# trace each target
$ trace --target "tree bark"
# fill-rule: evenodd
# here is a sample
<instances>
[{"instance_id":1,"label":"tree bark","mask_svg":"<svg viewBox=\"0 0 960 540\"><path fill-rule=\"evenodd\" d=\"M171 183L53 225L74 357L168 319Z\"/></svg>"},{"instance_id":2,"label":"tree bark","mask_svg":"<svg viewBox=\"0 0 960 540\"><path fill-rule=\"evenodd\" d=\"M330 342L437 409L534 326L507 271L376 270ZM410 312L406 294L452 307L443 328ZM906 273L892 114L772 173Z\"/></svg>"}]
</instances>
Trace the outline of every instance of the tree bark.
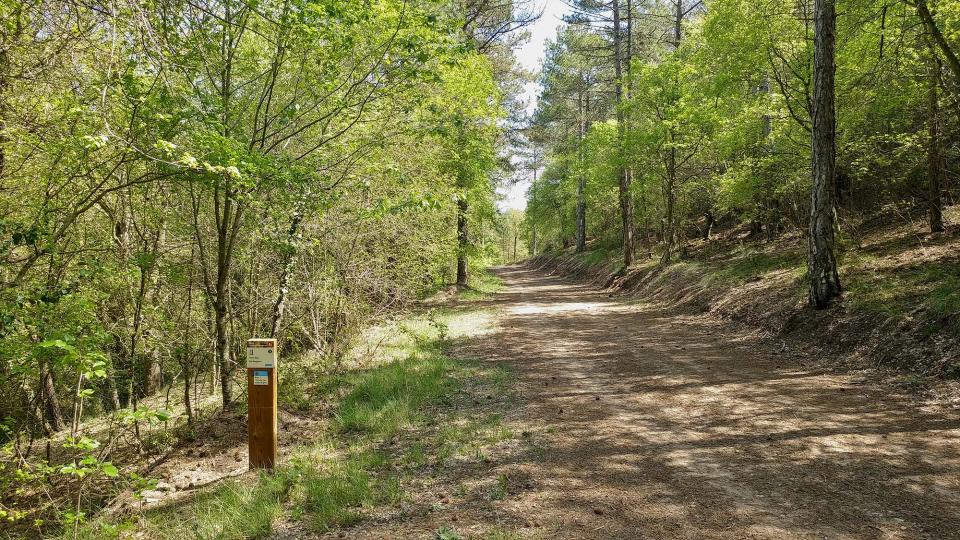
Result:
<instances>
[{"instance_id":1,"label":"tree bark","mask_svg":"<svg viewBox=\"0 0 960 540\"><path fill-rule=\"evenodd\" d=\"M302 211L298 209L294 214L292 218L287 237L287 245L284 254L282 269L277 298L273 306L270 337L275 339L284 315L289 288L290 276L292 272L297 249L296 241L299 234L299 230L302 219Z\"/></svg>"},{"instance_id":2,"label":"tree bark","mask_svg":"<svg viewBox=\"0 0 960 540\"><path fill-rule=\"evenodd\" d=\"M165 218L163 219L154 235L150 246L144 246L150 248L151 262L149 268L141 268L141 273L144 273L144 290L142 295L138 300L138 314L139 318L138 327L142 329L144 324L143 309L143 304L147 302L154 304L161 293L161 281L158 267L162 249L165 243L167 226ZM154 343L150 350L145 352L144 356L142 389L145 396L152 395L159 387L162 381L162 372L160 364L160 350ZM145 287L148 283L152 286L148 289Z\"/></svg>"},{"instance_id":3,"label":"tree bark","mask_svg":"<svg viewBox=\"0 0 960 540\"><path fill-rule=\"evenodd\" d=\"M674 35L674 44L675 48L679 48L682 37L682 25L684 14L684 4L683 0L675 0Z\"/></svg>"},{"instance_id":4,"label":"tree bark","mask_svg":"<svg viewBox=\"0 0 960 540\"><path fill-rule=\"evenodd\" d=\"M834 250L834 204L836 173L835 74L835 51L836 23L835 0L815 0L814 15L814 85L811 111L812 121L812 180L808 251L809 301L816 310L827 307L842 293Z\"/></svg>"},{"instance_id":5,"label":"tree bark","mask_svg":"<svg viewBox=\"0 0 960 540\"><path fill-rule=\"evenodd\" d=\"M938 86L940 67L940 62L931 46L930 55L930 69L928 87L928 129L929 133L928 148L928 219L930 231L934 233L944 231L941 191L945 181L945 161L940 130L940 120Z\"/></svg>"},{"instance_id":6,"label":"tree bark","mask_svg":"<svg viewBox=\"0 0 960 540\"><path fill-rule=\"evenodd\" d=\"M215 286L214 316L215 336L215 354L220 370L220 382L222 397L222 403L225 410L232 402L232 377L235 369L231 362L230 339L228 321L230 305L229 280L234 254L234 243L239 229L243 209L238 201L230 178L224 177L222 185L214 188L214 212L217 222L217 272ZM232 9L232 4L227 2L223 22L224 31L221 43L222 50L226 52L225 61L220 73L221 128L223 137L230 137L232 124L233 68L233 56L237 39L234 23L239 14Z\"/></svg>"},{"instance_id":7,"label":"tree bark","mask_svg":"<svg viewBox=\"0 0 960 540\"><path fill-rule=\"evenodd\" d=\"M676 148L671 144L667 161L667 176L664 188L664 195L666 200L666 204L664 228L664 250L661 257L661 263L666 264L671 261L674 244L675 234L675 188L677 176L676 165ZM674 138L671 131L671 143L673 143Z\"/></svg>"},{"instance_id":8,"label":"tree bark","mask_svg":"<svg viewBox=\"0 0 960 540\"><path fill-rule=\"evenodd\" d=\"M467 215L468 209L468 203L462 195L457 202L457 225L458 237L457 266L456 285L462 287L468 285L468 265L467 254L469 246L469 236Z\"/></svg>"},{"instance_id":9,"label":"tree bark","mask_svg":"<svg viewBox=\"0 0 960 540\"><path fill-rule=\"evenodd\" d=\"M705 226L702 239L705 241L711 240L713 227L716 223L716 218L711 210L707 210L705 213Z\"/></svg>"},{"instance_id":10,"label":"tree bark","mask_svg":"<svg viewBox=\"0 0 960 540\"><path fill-rule=\"evenodd\" d=\"M193 373L191 350L191 340L193 305L194 273L194 266L195 248L191 246L190 268L187 286L186 325L187 331L183 335L183 346L181 352L181 362L184 386L183 391L183 397L186 416L188 425L193 425L194 419L194 414L191 395L191 385L194 378Z\"/></svg>"},{"instance_id":11,"label":"tree bark","mask_svg":"<svg viewBox=\"0 0 960 540\"><path fill-rule=\"evenodd\" d=\"M223 207L218 226L217 272L215 285L214 304L215 352L220 369L220 381L223 407L228 407L232 402L232 377L234 372L230 352L230 335L228 325L228 314L230 305L229 290L229 277L232 265L234 244L241 217L241 209L237 207L229 186L226 186L223 202Z\"/></svg>"},{"instance_id":12,"label":"tree bark","mask_svg":"<svg viewBox=\"0 0 960 540\"><path fill-rule=\"evenodd\" d=\"M615 101L617 121L617 146L620 152L618 157L617 172L619 180L619 199L621 210L623 263L626 268L634 263L633 209L630 189L631 179L627 172L624 162L625 120L623 109L621 105L623 90L622 78L621 35L621 25L619 0L614 0L612 4L613 14L613 31L615 82Z\"/></svg>"},{"instance_id":13,"label":"tree bark","mask_svg":"<svg viewBox=\"0 0 960 540\"><path fill-rule=\"evenodd\" d=\"M918 15L925 27L928 33L941 51L945 58L948 66L956 79L956 83L960 84L960 60L947 41L938 27L926 1L927 0L915 0L915 5Z\"/></svg>"},{"instance_id":14,"label":"tree bark","mask_svg":"<svg viewBox=\"0 0 960 540\"><path fill-rule=\"evenodd\" d=\"M183 398L186 416L188 425L193 425L194 419L194 413L192 404L191 389L192 380L193 380L191 360L189 356L189 351L184 351L181 364L182 368L183 385Z\"/></svg>"},{"instance_id":15,"label":"tree bark","mask_svg":"<svg viewBox=\"0 0 960 540\"><path fill-rule=\"evenodd\" d=\"M60 431L66 428L57 394L55 382L53 376L52 370L49 365L45 365L43 370L42 379L43 393L47 411L48 421L54 431Z\"/></svg>"},{"instance_id":16,"label":"tree bark","mask_svg":"<svg viewBox=\"0 0 960 540\"><path fill-rule=\"evenodd\" d=\"M586 215L585 188L586 178L584 149L583 147L587 129L586 124L586 107L582 91L578 97L579 129L578 153L579 171L579 175L577 193L576 220L576 251L579 253L585 251L586 235Z\"/></svg>"}]
</instances>

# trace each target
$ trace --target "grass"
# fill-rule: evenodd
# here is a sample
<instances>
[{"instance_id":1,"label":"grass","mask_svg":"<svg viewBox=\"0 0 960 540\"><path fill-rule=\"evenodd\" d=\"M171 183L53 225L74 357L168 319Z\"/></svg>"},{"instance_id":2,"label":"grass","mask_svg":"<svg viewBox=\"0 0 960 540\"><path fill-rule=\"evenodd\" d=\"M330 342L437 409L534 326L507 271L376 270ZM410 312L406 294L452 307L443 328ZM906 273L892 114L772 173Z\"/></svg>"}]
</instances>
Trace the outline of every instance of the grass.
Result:
<instances>
[{"instance_id":1,"label":"grass","mask_svg":"<svg viewBox=\"0 0 960 540\"><path fill-rule=\"evenodd\" d=\"M515 531L498 527L493 529L482 536L464 536L452 528L445 526L435 530L433 540L518 540L524 537Z\"/></svg>"},{"instance_id":2,"label":"grass","mask_svg":"<svg viewBox=\"0 0 960 540\"><path fill-rule=\"evenodd\" d=\"M931 331L938 327L943 328L956 335L960 335L960 263L917 263L907 267L877 268L861 267L851 274L846 286L852 303L857 308L895 317L906 316L918 309L923 309L936 325Z\"/></svg>"},{"instance_id":3,"label":"grass","mask_svg":"<svg viewBox=\"0 0 960 540\"><path fill-rule=\"evenodd\" d=\"M617 261L621 255L620 247L613 246L601 247L599 246L593 249L585 251L577 255L578 258L587 265L594 265L603 264L609 261Z\"/></svg>"},{"instance_id":4,"label":"grass","mask_svg":"<svg viewBox=\"0 0 960 540\"><path fill-rule=\"evenodd\" d=\"M788 271L795 277L800 277L805 271L805 255L798 250L790 250L778 252L767 252L755 249L746 249L731 258L724 261L722 265L714 271L715 275L721 279L737 282L743 282L776 271Z\"/></svg>"},{"instance_id":5,"label":"grass","mask_svg":"<svg viewBox=\"0 0 960 540\"><path fill-rule=\"evenodd\" d=\"M428 354L424 356L418 355L367 371L349 375L345 383L351 389L343 399L335 416L334 426L342 432L354 432L390 438L398 431L422 420L424 404L438 401L452 390L453 381L448 375L452 364L440 354Z\"/></svg>"},{"instance_id":6,"label":"grass","mask_svg":"<svg viewBox=\"0 0 960 540\"><path fill-rule=\"evenodd\" d=\"M185 507L174 507L149 513L142 522L146 537L161 540L188 538L207 540L231 538L265 538L272 534L272 524L283 514L283 505L294 484L296 477L292 469L283 469L274 474L261 474L256 482L251 485L241 481L231 481L223 484L211 491L199 494L195 500Z\"/></svg>"},{"instance_id":7,"label":"grass","mask_svg":"<svg viewBox=\"0 0 960 540\"><path fill-rule=\"evenodd\" d=\"M509 485L508 478L502 474L497 477L496 482L491 491L490 496L491 500L502 500L506 499L509 493L508 489Z\"/></svg>"},{"instance_id":8,"label":"grass","mask_svg":"<svg viewBox=\"0 0 960 540\"><path fill-rule=\"evenodd\" d=\"M491 312L446 309L402 318L368 336L380 340L381 361L339 374L324 375L307 359L288 360L280 388L281 404L289 410L306 410L318 403L333 403L333 416L312 441L304 441L272 474L247 475L198 492L195 496L164 508L149 510L117 524L101 517L81 527L80 538L103 539L139 534L160 540L259 538L271 537L279 520L298 521L310 533L321 533L358 523L374 508L396 506L407 497L402 486L412 471L420 471L431 462L442 463L451 456L481 455L484 446L513 436L496 414L471 419L450 406L456 395L463 394L466 388L482 384L485 395L507 393L510 377L504 370L449 358L444 350L451 339L486 332L494 319Z\"/></svg>"},{"instance_id":9,"label":"grass","mask_svg":"<svg viewBox=\"0 0 960 540\"><path fill-rule=\"evenodd\" d=\"M484 448L502 441L514 438L515 434L510 429L503 425L500 415L492 414L478 419L462 420L458 422L450 422L440 428L436 438L437 450L436 455L439 465L455 457L480 457Z\"/></svg>"},{"instance_id":10,"label":"grass","mask_svg":"<svg viewBox=\"0 0 960 540\"><path fill-rule=\"evenodd\" d=\"M470 277L469 284L469 288L460 291L458 295L459 299L463 301L476 301L485 300L503 288L503 280L487 271L476 272Z\"/></svg>"},{"instance_id":11,"label":"grass","mask_svg":"<svg viewBox=\"0 0 960 540\"><path fill-rule=\"evenodd\" d=\"M353 453L347 458L322 471L315 468L305 467L301 482L302 500L299 510L309 523L311 529L322 532L338 527L351 525L363 519L360 509L386 504L398 504L403 496L398 477L382 474L387 462L387 457L375 451L363 450Z\"/></svg>"}]
</instances>

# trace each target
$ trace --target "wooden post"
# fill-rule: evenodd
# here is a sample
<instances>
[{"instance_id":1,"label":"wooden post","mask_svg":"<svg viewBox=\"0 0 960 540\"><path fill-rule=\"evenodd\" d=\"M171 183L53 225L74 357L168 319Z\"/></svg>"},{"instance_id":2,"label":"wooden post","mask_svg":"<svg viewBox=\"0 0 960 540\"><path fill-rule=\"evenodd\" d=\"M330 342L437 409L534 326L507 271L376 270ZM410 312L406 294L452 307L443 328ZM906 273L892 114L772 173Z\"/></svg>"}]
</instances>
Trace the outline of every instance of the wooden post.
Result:
<instances>
[{"instance_id":1,"label":"wooden post","mask_svg":"<svg viewBox=\"0 0 960 540\"><path fill-rule=\"evenodd\" d=\"M274 469L277 453L277 388L278 384L276 339L250 339L247 343L248 423L249 469Z\"/></svg>"}]
</instances>

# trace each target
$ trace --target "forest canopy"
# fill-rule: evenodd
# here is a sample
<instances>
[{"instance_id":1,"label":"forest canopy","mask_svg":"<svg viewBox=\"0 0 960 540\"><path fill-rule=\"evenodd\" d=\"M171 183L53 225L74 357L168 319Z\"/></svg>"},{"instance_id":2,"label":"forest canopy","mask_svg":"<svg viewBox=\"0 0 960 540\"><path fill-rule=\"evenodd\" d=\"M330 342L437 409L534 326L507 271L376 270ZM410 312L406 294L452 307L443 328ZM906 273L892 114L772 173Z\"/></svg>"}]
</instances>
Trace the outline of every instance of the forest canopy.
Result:
<instances>
[{"instance_id":1,"label":"forest canopy","mask_svg":"<svg viewBox=\"0 0 960 540\"><path fill-rule=\"evenodd\" d=\"M314 351L326 362L337 364L359 330L376 316L437 290L473 266L497 257L497 216L493 201L503 151L503 122L510 102L512 58L501 23L512 21L513 10L492 12L450 1L227 0L84 3L34 0L4 0L0 6L0 251L0 383L1 438L61 430L96 412L138 407L138 400L180 379L189 417L192 391L218 391L225 406L234 401L243 342L250 336L280 337L286 352Z\"/></svg>"},{"instance_id":2,"label":"forest canopy","mask_svg":"<svg viewBox=\"0 0 960 540\"><path fill-rule=\"evenodd\" d=\"M684 256L691 241L711 238L716 226L748 223L752 237L774 239L787 230L807 230L811 215L812 130L820 92L815 79L815 21L836 21L836 52L821 73L835 73L836 81L829 85L835 144L836 170L829 183L840 221L884 211L927 219L930 230L943 230L942 206L957 195L954 187L960 70L955 69L959 18L957 2L845 0L836 3L836 14L816 19L815 6L833 9L834 2L712 0L640 0L613 2L579 0L549 47L542 77L544 91L531 128L531 140L540 147L546 167L529 192L527 227L537 229L540 250L570 246L582 252L589 237L594 247L621 251L624 264L631 265L635 250L666 263Z\"/></svg>"}]
</instances>

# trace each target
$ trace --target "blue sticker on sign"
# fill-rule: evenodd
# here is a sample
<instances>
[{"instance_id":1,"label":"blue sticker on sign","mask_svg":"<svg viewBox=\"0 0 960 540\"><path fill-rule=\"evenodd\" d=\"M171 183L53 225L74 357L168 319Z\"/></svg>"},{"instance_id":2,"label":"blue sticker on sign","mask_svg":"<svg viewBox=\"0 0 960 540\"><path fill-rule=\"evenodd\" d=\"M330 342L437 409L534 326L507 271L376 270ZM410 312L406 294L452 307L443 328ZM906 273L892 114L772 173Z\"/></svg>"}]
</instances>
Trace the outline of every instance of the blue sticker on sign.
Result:
<instances>
[{"instance_id":1,"label":"blue sticker on sign","mask_svg":"<svg viewBox=\"0 0 960 540\"><path fill-rule=\"evenodd\" d=\"M268 385L269 383L268 372L264 370L254 370L253 375L254 385Z\"/></svg>"}]
</instances>

